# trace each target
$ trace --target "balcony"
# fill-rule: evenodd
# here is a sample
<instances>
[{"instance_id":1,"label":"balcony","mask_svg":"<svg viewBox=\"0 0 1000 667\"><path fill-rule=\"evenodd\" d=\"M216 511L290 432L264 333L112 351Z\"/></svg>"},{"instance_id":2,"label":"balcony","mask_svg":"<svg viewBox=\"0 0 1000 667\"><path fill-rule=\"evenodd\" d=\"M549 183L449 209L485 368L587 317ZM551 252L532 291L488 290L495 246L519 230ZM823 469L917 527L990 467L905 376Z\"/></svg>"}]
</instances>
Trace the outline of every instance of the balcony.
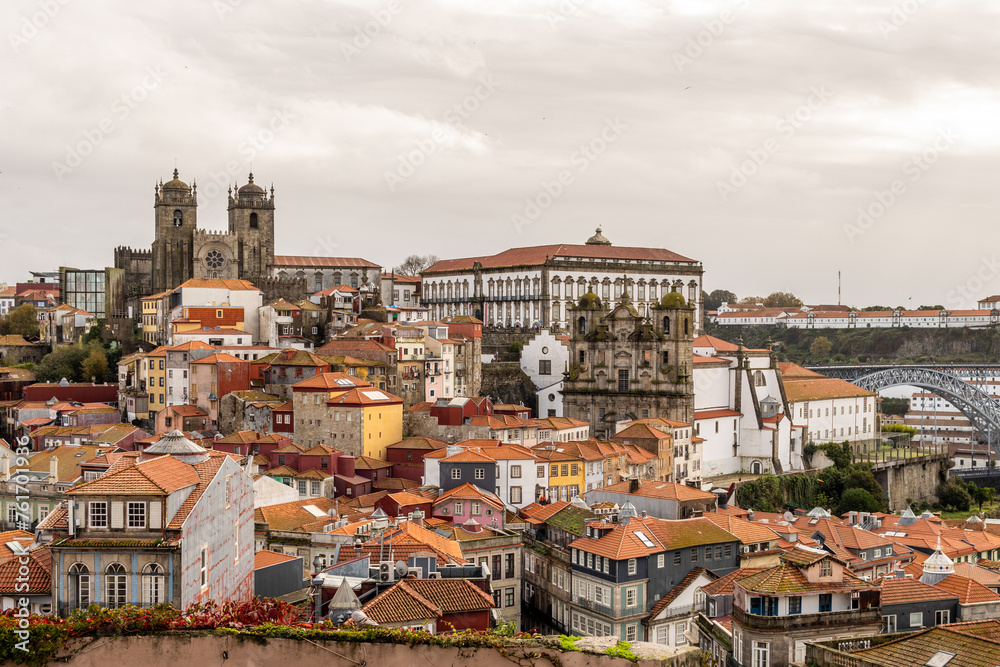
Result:
<instances>
[{"instance_id":1,"label":"balcony","mask_svg":"<svg viewBox=\"0 0 1000 667\"><path fill-rule=\"evenodd\" d=\"M588 600L584 597L577 596L573 600L574 604L610 618L615 618L615 611L610 607ZM637 607L636 611L641 611Z\"/></svg>"},{"instance_id":2,"label":"balcony","mask_svg":"<svg viewBox=\"0 0 1000 667\"><path fill-rule=\"evenodd\" d=\"M881 628L882 618L881 611L878 607L806 614L799 614L783 616L761 616L748 613L735 606L731 615L736 622L747 629L777 632L787 632L806 629L816 629L870 625Z\"/></svg>"}]
</instances>

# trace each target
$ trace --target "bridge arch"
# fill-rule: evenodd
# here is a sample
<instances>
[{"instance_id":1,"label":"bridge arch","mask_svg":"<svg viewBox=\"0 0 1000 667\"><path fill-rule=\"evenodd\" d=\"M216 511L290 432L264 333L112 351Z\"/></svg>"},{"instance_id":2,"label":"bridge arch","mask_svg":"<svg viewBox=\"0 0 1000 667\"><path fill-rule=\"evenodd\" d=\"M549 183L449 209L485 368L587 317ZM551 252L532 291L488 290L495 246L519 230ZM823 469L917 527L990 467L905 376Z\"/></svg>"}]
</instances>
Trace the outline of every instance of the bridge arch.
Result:
<instances>
[{"instance_id":1,"label":"bridge arch","mask_svg":"<svg viewBox=\"0 0 1000 667\"><path fill-rule=\"evenodd\" d=\"M880 390L895 386L909 385L925 389L948 400L968 418L974 427L987 436L991 448L1000 456L1000 407L990 395L980 388L952 374L929 368L913 366L900 366L883 369L862 375L850 381L857 386L876 393Z\"/></svg>"}]
</instances>

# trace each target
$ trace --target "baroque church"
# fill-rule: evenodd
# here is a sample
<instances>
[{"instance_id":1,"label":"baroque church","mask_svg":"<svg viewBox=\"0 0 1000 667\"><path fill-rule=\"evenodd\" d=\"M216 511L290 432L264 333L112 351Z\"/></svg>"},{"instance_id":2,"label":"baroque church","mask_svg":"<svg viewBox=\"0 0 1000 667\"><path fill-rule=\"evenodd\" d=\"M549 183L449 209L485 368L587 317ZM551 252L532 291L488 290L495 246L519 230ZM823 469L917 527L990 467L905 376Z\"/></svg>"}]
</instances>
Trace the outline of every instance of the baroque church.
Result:
<instances>
[{"instance_id":1,"label":"baroque church","mask_svg":"<svg viewBox=\"0 0 1000 667\"><path fill-rule=\"evenodd\" d=\"M277 279L273 277L274 255L274 187L267 191L255 183L251 172L246 184L228 192L228 231L214 231L199 229L197 223L197 183L189 185L180 179L176 168L172 180L154 186L154 240L150 251L121 247L115 249L115 267L125 269L128 288L127 300L137 314L139 298L173 289L192 278L242 279L252 282L267 294L272 292L287 293L291 296L305 291L302 281Z\"/></svg>"}]
</instances>

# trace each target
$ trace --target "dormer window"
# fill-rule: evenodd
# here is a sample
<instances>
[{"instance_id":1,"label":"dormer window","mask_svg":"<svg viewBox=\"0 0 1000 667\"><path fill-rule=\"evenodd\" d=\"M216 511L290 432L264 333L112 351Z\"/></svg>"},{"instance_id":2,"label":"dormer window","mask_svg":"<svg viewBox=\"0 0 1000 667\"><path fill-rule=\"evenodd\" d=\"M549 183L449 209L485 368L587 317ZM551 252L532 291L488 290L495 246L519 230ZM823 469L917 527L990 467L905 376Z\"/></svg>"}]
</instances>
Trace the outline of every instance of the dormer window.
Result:
<instances>
[{"instance_id":1,"label":"dormer window","mask_svg":"<svg viewBox=\"0 0 1000 667\"><path fill-rule=\"evenodd\" d=\"M823 560L820 564L820 577L832 577L832 565L831 561L827 560ZM864 554L862 551L862 559L864 559Z\"/></svg>"}]
</instances>

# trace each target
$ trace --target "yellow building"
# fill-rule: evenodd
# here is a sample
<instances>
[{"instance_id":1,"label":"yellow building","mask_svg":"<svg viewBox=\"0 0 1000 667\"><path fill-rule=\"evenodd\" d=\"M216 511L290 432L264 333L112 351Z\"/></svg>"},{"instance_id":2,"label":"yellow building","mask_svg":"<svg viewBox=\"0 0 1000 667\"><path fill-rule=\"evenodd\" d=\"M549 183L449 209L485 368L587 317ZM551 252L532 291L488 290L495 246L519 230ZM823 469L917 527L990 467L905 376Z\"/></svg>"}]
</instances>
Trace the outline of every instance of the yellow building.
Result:
<instances>
[{"instance_id":1,"label":"yellow building","mask_svg":"<svg viewBox=\"0 0 1000 667\"><path fill-rule=\"evenodd\" d=\"M535 455L539 485L546 485L548 489L547 497L550 502L561 500L569 500L581 494L586 489L585 468L585 462L583 458L572 454L551 449L536 449L531 450Z\"/></svg>"},{"instance_id":2,"label":"yellow building","mask_svg":"<svg viewBox=\"0 0 1000 667\"><path fill-rule=\"evenodd\" d=\"M148 407L150 415L160 411L166 406L165 398L166 392L166 374L165 369L166 347L158 347L145 356L145 366L139 380L145 379L145 385L148 396Z\"/></svg>"},{"instance_id":3,"label":"yellow building","mask_svg":"<svg viewBox=\"0 0 1000 667\"><path fill-rule=\"evenodd\" d=\"M402 440L403 399L376 388L360 378L342 373L323 373L292 386L295 424L295 437L297 444L308 447L324 444L339 449L352 456L364 456L385 460L386 447Z\"/></svg>"},{"instance_id":4,"label":"yellow building","mask_svg":"<svg viewBox=\"0 0 1000 667\"><path fill-rule=\"evenodd\" d=\"M145 342L155 345L162 342L162 337L161 322L164 317L164 297L169 293L165 292L144 297L140 300L141 304L142 326L142 337Z\"/></svg>"}]
</instances>

